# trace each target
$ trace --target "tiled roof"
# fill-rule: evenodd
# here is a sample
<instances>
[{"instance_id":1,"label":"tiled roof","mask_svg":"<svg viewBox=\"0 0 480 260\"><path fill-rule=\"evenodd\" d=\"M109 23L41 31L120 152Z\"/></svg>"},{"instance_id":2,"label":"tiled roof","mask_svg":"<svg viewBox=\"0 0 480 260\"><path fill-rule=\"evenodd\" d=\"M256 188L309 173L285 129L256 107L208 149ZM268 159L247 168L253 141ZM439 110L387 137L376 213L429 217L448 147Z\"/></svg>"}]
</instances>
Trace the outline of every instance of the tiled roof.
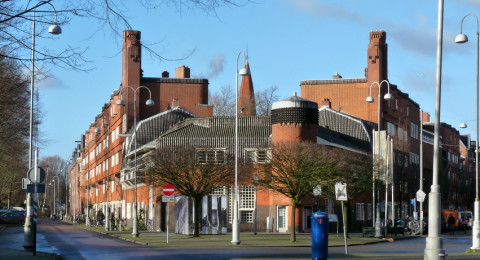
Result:
<instances>
[{"instance_id":1,"label":"tiled roof","mask_svg":"<svg viewBox=\"0 0 480 260\"><path fill-rule=\"evenodd\" d=\"M150 142L154 140L159 136L180 122L188 118L192 118L196 116L187 111L182 109L179 107L175 107L171 109L158 114L143 120L137 123L136 137L129 138L129 140L136 140L137 144L137 149ZM133 142L128 141L127 154L134 151Z\"/></svg>"},{"instance_id":2,"label":"tiled roof","mask_svg":"<svg viewBox=\"0 0 480 260\"><path fill-rule=\"evenodd\" d=\"M371 152L371 136L372 130L375 126L375 124L341 112L332 109L325 106L319 109L319 126L317 138L319 144L334 146L349 150L363 153L367 153Z\"/></svg>"},{"instance_id":3,"label":"tiled roof","mask_svg":"<svg viewBox=\"0 0 480 260\"><path fill-rule=\"evenodd\" d=\"M371 136L372 130L375 126L375 124L341 112L332 109L328 107L324 106L319 109L319 125L324 128L327 128L332 131L352 138L357 140L369 143L371 142Z\"/></svg>"},{"instance_id":4,"label":"tiled roof","mask_svg":"<svg viewBox=\"0 0 480 260\"><path fill-rule=\"evenodd\" d=\"M206 118L190 118L172 128L163 134L158 139L158 146L178 146L187 144L198 147L224 148L230 151L234 151L235 123L235 117L210 117ZM266 147L270 147L271 126L270 117L262 116L252 116L250 117L239 117L239 129L238 133L239 139L239 150L241 151L245 148Z\"/></svg>"}]
</instances>

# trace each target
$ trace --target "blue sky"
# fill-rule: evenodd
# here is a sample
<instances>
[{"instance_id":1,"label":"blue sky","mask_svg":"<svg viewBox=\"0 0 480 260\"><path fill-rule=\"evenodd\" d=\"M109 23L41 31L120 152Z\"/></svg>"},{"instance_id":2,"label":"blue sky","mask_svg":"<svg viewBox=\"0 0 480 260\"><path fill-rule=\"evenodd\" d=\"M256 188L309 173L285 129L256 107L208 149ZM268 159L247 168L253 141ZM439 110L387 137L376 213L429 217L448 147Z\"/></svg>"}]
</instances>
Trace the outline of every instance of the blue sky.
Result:
<instances>
[{"instance_id":1,"label":"blue sky","mask_svg":"<svg viewBox=\"0 0 480 260\"><path fill-rule=\"evenodd\" d=\"M160 77L162 71L169 71L173 75L175 67L185 65L191 68L192 77L209 78L211 92L217 91L223 86L234 87L237 52L248 49L250 66L255 89L260 90L274 85L278 87L280 98L286 98L299 91L300 80L329 79L337 72L345 78L363 78L367 57L366 52L370 30L383 30L387 32L389 80L407 94L433 117L435 106L436 39L437 28L438 0L254 0L239 7L228 6L217 9L217 17L199 10L178 9L172 6L163 6L154 10L145 10L130 3L127 14L133 29L142 31L142 41L169 60L160 61L143 52L142 68L146 77ZM111 93L119 86L121 78L121 39L113 37L107 29L103 30L90 19L75 18L70 24L62 26L63 34L56 39L38 43L61 47L70 46L81 46L87 48L85 56L90 62L84 66L93 69L87 72L79 72L47 67L51 78L39 82L41 103L45 116L41 131L42 138L47 141L40 146L40 157L58 155L65 159L69 158L78 140L110 97ZM442 109L441 120L454 126L462 133L469 133L475 136L475 121L470 121L466 130L457 127L463 120L475 120L475 39L476 25L474 17L469 17L464 21L463 32L469 36L470 42L462 45L454 43L454 38L459 33L461 18L470 12L480 16L480 1L476 0L445 1L442 97ZM189 54L187 59L177 60Z\"/></svg>"}]
</instances>

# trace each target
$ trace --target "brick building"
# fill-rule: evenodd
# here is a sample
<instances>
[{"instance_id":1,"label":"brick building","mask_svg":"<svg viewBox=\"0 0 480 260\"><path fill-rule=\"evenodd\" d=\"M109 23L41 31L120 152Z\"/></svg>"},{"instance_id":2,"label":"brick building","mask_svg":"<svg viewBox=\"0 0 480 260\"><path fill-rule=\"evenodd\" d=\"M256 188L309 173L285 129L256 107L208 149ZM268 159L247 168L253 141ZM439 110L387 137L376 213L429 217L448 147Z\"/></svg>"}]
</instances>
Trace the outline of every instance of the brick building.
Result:
<instances>
[{"instance_id":1,"label":"brick building","mask_svg":"<svg viewBox=\"0 0 480 260\"><path fill-rule=\"evenodd\" d=\"M125 31L123 36L122 55L122 78L120 86L112 94L109 101L105 103L100 112L81 137L81 141L72 154L72 166L69 171L69 178L72 186L70 194L70 215L81 215L87 205L96 209L91 212L101 209L106 211L106 204L112 205L118 218L127 218L131 213L131 204L134 200L134 190L131 185L133 176L129 171L121 171L125 166L124 158L131 156L125 153L125 135L135 133L134 127L134 119L136 119L138 129L141 121L178 106L186 111L180 118L196 116L204 117L213 115L213 107L208 105L208 79L190 79L190 68L182 66L175 69L175 78L170 78L167 71L163 72L161 77L144 77L141 68L141 35L139 31ZM139 204L148 204L148 195L149 190L145 183L139 183L137 192ZM145 102L151 98L154 102L154 106L149 106ZM124 100L125 106L116 105L118 100ZM179 121L173 117L171 125Z\"/></svg>"},{"instance_id":2,"label":"brick building","mask_svg":"<svg viewBox=\"0 0 480 260\"><path fill-rule=\"evenodd\" d=\"M420 130L422 126L421 115L423 119L423 151L424 191L428 193L432 173L433 135L433 130L427 113L421 113L420 106L397 86L389 81L388 74L388 51L385 31L372 31L370 35L370 41L367 48L367 66L365 70L364 77L345 79L337 73L332 79L314 80L302 80L300 84L302 97L320 103L328 101L330 108L376 124L382 130L386 130L387 134L393 139L394 147L394 165L395 195L398 199L397 208L397 216L404 217L411 214L410 199L415 198L415 194L420 186ZM450 125L443 123L441 133L442 151L442 208L459 208L472 207L460 199L462 190L456 187L472 180L471 168L461 168L462 160L460 154L460 149L467 149L461 145L459 132ZM383 96L389 92L394 98L388 101ZM365 101L370 95L375 99L371 104Z\"/></svg>"},{"instance_id":3,"label":"brick building","mask_svg":"<svg viewBox=\"0 0 480 260\"><path fill-rule=\"evenodd\" d=\"M160 147L166 148L175 143L196 143L219 154L232 152L234 119L230 117L213 117L213 107L208 105L208 79L190 79L190 68L183 66L176 69L174 78L170 78L168 72L163 72L161 78L143 77L141 67L141 50L140 31L125 31L122 54L122 82L82 136L81 141L72 155L73 164L70 170L70 215L81 215L87 205L93 208L92 213L100 210L112 212L116 218L131 220L133 203L137 198L142 218L153 220L156 230L163 230L165 226L165 203L161 202L162 189L146 183L143 160L151 151ZM394 174L397 218L412 214L409 202L419 188L420 176L420 142L422 138L424 154L424 189L427 194L431 176L433 145L433 130L429 126L428 114L420 112L420 106L395 85L384 83L388 78L386 32L370 32L370 42L367 49L367 65L364 78L344 79L338 73L332 79L318 80L303 80L300 85L302 97L294 96L277 102L272 106L272 117L256 116L253 84L251 75L243 77L239 95L241 161L252 160L258 163L266 160L273 143L284 141L311 141L323 145L334 146L364 154L371 154L372 130L379 126L394 139ZM461 190L462 185L471 183L471 146L466 139L461 143L458 131L447 124L442 124L442 181L443 207L468 207L461 200L470 194ZM244 202L240 209L241 231L253 229L253 215L258 206L258 230L287 231L291 211L290 202L287 198L266 190L257 190L251 177L241 184L240 194ZM319 209L335 214L334 201L306 198L296 212L297 218L295 229L302 231L309 231L309 215ZM372 208L371 198L355 201L355 208L350 212L351 224L357 228L370 224ZM231 201L231 192L230 187L219 187L211 196L222 196ZM392 100L381 99L387 92L394 96ZM133 193L135 176L137 176L137 194ZM374 103L364 101L369 95L374 97ZM118 100L125 100L126 107L117 105ZM231 202L227 211L227 219L231 218ZM146 106L150 98L156 103L152 106ZM251 68L247 60L245 69ZM138 122L134 130L134 118ZM452 182L456 185L446 189ZM177 213L171 210L172 218ZM425 119L422 127L421 116Z\"/></svg>"}]
</instances>

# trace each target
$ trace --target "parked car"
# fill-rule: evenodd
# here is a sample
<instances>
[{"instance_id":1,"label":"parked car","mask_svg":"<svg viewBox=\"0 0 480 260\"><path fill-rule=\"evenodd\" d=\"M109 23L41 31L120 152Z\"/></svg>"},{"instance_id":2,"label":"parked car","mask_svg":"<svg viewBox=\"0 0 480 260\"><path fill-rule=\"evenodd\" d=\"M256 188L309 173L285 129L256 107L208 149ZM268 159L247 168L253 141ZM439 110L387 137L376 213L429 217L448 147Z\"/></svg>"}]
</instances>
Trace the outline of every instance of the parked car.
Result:
<instances>
[{"instance_id":1,"label":"parked car","mask_svg":"<svg viewBox=\"0 0 480 260\"><path fill-rule=\"evenodd\" d=\"M4 213L0 215L0 223L13 224L23 225L25 222L25 214L24 212L16 211L17 212L12 212Z\"/></svg>"}]
</instances>

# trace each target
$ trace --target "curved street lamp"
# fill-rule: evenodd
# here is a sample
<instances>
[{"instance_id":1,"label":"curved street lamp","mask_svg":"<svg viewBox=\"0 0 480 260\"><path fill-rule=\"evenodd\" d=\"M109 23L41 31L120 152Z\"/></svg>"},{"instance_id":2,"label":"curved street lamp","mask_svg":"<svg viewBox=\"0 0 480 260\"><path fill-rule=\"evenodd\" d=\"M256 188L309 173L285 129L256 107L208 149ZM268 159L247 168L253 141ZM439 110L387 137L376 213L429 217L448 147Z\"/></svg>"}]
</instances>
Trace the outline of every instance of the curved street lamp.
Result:
<instances>
[{"instance_id":1,"label":"curved street lamp","mask_svg":"<svg viewBox=\"0 0 480 260\"><path fill-rule=\"evenodd\" d=\"M375 165L376 161L375 157L375 153L373 150L372 154L373 162L372 176L373 174L372 195L372 206L373 224L375 228L375 237L382 237L381 231L380 212L378 203L376 203L375 194L376 190L375 189L375 184L376 180L375 175ZM378 132L380 132L382 127L382 122L381 99L381 87L383 86L383 82L387 84L387 93L382 97L386 100L390 100L394 98L390 92L390 83L386 80L382 80L380 83L376 82L372 82L369 88L369 95L366 99L366 102L373 103L374 99L372 95L372 88L374 85L378 86L378 101L377 99L378 107Z\"/></svg>"},{"instance_id":2,"label":"curved street lamp","mask_svg":"<svg viewBox=\"0 0 480 260\"><path fill-rule=\"evenodd\" d=\"M130 86L122 86L120 90L120 95L121 93L120 99L116 101L116 105L125 106L125 101L124 103L122 92L125 88L133 91L134 95L134 101L133 99L134 107L134 119L133 134L132 141L134 141L134 200L135 198L134 205L133 220L132 237L139 237L138 226L138 222L137 199L137 152L136 129L136 105L136 92L143 88L148 90L150 97L146 102L146 106L153 106L155 103L152 98L151 90L144 86L139 86L138 88L134 88Z\"/></svg>"},{"instance_id":3,"label":"curved street lamp","mask_svg":"<svg viewBox=\"0 0 480 260\"><path fill-rule=\"evenodd\" d=\"M29 169L33 168L33 124L34 102L35 71L35 47L36 25L36 9L44 4L49 4L54 11L55 19L53 24L49 27L48 32L55 35L58 35L62 33L62 29L57 22L57 13L55 8L50 2L44 1L39 1L32 9L33 14L32 19L32 31L31 38L32 36L31 47L31 67L30 90L30 105L29 128L29 158L28 156ZM33 248L34 254L36 250L36 223L33 223L32 218L33 212L31 211L32 203L36 203L37 199L37 194L35 193L33 198L34 202L32 202L32 197L31 193L27 193L27 211L24 228L24 243L23 247L27 250Z\"/></svg>"},{"instance_id":4,"label":"curved street lamp","mask_svg":"<svg viewBox=\"0 0 480 260\"><path fill-rule=\"evenodd\" d=\"M477 30L476 33L476 130L475 153L475 172L476 170L475 179L475 191L474 214L474 218L472 230L472 245L471 249L476 250L480 250L480 211L479 188L479 155L478 151L479 131L479 34L479 22L478 17L474 14L471 13L464 16L461 21L460 32L461 33L456 36L455 41L457 43L463 43L468 42L468 36L462 33L463 25L464 20L469 16L475 17ZM465 128L467 127L465 122L461 123L460 128Z\"/></svg>"},{"instance_id":5,"label":"curved street lamp","mask_svg":"<svg viewBox=\"0 0 480 260\"><path fill-rule=\"evenodd\" d=\"M235 187L233 216L232 227L232 238L231 243L237 245L241 243L240 238L240 222L238 217L239 213L239 201L238 178L238 75L245 76L251 74L244 66L239 72L238 66L238 62L241 54L244 56L245 61L247 60L247 56L243 52L239 52L237 56L236 69L236 87L235 91L236 95L235 121L235 181Z\"/></svg>"}]
</instances>

